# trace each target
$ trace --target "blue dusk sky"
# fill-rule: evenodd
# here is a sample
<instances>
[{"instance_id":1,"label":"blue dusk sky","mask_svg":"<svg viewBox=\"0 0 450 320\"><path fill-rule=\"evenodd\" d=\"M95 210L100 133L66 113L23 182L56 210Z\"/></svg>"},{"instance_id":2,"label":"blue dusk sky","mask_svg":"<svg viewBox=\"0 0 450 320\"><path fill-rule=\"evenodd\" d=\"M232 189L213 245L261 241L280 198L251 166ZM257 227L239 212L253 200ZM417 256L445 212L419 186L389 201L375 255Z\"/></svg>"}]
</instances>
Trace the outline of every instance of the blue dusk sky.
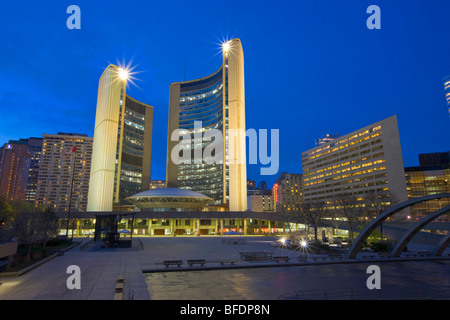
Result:
<instances>
[{"instance_id":1,"label":"blue dusk sky","mask_svg":"<svg viewBox=\"0 0 450 320\"><path fill-rule=\"evenodd\" d=\"M93 137L98 84L99 77L108 64L132 64L136 78L126 91L130 96L154 107L152 162L152 179L165 179L169 90L170 83L185 80L190 80L206 76L216 71L221 65L220 42L226 39L241 38L245 62L246 128L280 130L280 156L278 173L272 176L260 176L260 164L248 166L248 178L258 181L264 180L271 186L281 172L302 173L301 153L313 147L315 139L336 132L343 135L391 116L397 114L404 166L418 166L418 153L450 151L450 121L444 95L443 78L450 74L450 0L382 0L234 1L88 1L8 1L2 4L0 24L1 61L0 78L0 102L1 108L0 145L11 139L39 137L44 133L70 132L85 133ZM68 30L66 8L77 4L81 10L81 30ZM377 5L381 10L381 29L368 30L366 22L370 15L365 12L370 5Z\"/></svg>"}]
</instances>

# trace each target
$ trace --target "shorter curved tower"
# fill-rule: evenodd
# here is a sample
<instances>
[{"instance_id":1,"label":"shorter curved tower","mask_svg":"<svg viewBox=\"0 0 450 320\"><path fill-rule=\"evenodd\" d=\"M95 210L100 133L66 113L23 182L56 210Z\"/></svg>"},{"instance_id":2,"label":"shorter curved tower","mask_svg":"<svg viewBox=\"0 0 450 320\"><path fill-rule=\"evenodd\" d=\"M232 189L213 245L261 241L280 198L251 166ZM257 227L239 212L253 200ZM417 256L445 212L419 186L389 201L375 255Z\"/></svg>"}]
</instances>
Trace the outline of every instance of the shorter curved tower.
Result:
<instances>
[{"instance_id":1,"label":"shorter curved tower","mask_svg":"<svg viewBox=\"0 0 450 320\"><path fill-rule=\"evenodd\" d=\"M130 97L126 94L127 76L126 71L114 65L109 65L102 74L99 84L94 135L90 181L87 211L113 211L113 205L126 205L125 198L138 192L149 188L150 181L153 107L149 106Z\"/></svg>"}]
</instances>

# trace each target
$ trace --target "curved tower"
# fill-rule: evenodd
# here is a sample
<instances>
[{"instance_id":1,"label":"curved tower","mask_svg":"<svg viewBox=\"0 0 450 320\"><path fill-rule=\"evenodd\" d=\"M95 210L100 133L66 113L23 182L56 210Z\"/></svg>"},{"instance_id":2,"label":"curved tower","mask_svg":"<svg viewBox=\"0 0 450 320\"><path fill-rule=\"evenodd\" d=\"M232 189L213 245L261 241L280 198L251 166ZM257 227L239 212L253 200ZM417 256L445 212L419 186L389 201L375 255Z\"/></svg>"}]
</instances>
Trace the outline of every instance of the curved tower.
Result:
<instances>
[{"instance_id":1,"label":"curved tower","mask_svg":"<svg viewBox=\"0 0 450 320\"><path fill-rule=\"evenodd\" d=\"M102 74L99 83L94 135L87 211L113 211L113 205L125 204L124 199L129 196L149 188L150 176L153 108L130 97L126 94L127 72L115 65L109 65Z\"/></svg>"},{"instance_id":2,"label":"curved tower","mask_svg":"<svg viewBox=\"0 0 450 320\"><path fill-rule=\"evenodd\" d=\"M245 119L244 62L242 46L239 39L233 39L223 45L223 62L221 67L214 73L204 78L171 84L170 91L168 136L167 165L166 179L168 187L174 187L192 190L205 195L213 199L213 205L226 207L231 211L245 211L247 207L246 150ZM175 163L173 157L173 152L180 142L171 138L175 130L180 130L190 135L191 139L190 150L191 155L190 160L182 163ZM216 162L210 163L203 158L199 161L197 155L204 155L212 141L204 137L206 131L217 130L222 137L211 140L222 143L222 153L215 149Z\"/></svg>"}]
</instances>

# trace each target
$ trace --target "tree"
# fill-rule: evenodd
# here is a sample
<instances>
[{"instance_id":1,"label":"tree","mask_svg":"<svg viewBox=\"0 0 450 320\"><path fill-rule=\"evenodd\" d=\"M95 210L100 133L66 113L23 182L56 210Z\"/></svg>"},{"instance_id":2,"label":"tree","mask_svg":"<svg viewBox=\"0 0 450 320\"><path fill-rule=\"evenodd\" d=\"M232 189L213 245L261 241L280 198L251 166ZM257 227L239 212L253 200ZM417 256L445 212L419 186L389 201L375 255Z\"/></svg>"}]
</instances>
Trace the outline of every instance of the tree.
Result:
<instances>
[{"instance_id":1,"label":"tree","mask_svg":"<svg viewBox=\"0 0 450 320\"><path fill-rule=\"evenodd\" d=\"M357 196L350 194L337 194L334 201L335 207L334 214L339 217L341 217L345 219L348 225L349 229L349 235L352 241L354 238L354 230L358 221L362 218L363 214L363 210L364 202L358 200Z\"/></svg>"},{"instance_id":2,"label":"tree","mask_svg":"<svg viewBox=\"0 0 450 320\"><path fill-rule=\"evenodd\" d=\"M4 199L0 199L0 241L12 240L11 239L11 231L14 221L14 211L12 206Z\"/></svg>"},{"instance_id":3,"label":"tree","mask_svg":"<svg viewBox=\"0 0 450 320\"><path fill-rule=\"evenodd\" d=\"M42 207L32 207L33 211L22 211L15 214L14 221L11 230L12 237L16 237L19 239L19 243L24 245L28 248L26 257L26 261L31 260L31 254L32 246L41 243L45 246L47 241L57 235L57 225L58 221L54 213L49 210L46 210ZM19 202L15 203L17 210L24 210L30 207Z\"/></svg>"},{"instance_id":4,"label":"tree","mask_svg":"<svg viewBox=\"0 0 450 320\"><path fill-rule=\"evenodd\" d=\"M314 238L317 243L318 240L318 229L322 222L325 214L327 211L325 203L321 201L309 200L304 200L299 206L301 219L306 225L310 225L313 229L314 233Z\"/></svg>"},{"instance_id":5,"label":"tree","mask_svg":"<svg viewBox=\"0 0 450 320\"><path fill-rule=\"evenodd\" d=\"M373 192L368 194L364 197L365 206L367 215L371 218L376 218L382 213L394 205L398 203L397 197L393 194L387 191L381 191L377 192ZM380 239L383 240L383 231L382 224L380 224Z\"/></svg>"}]
</instances>

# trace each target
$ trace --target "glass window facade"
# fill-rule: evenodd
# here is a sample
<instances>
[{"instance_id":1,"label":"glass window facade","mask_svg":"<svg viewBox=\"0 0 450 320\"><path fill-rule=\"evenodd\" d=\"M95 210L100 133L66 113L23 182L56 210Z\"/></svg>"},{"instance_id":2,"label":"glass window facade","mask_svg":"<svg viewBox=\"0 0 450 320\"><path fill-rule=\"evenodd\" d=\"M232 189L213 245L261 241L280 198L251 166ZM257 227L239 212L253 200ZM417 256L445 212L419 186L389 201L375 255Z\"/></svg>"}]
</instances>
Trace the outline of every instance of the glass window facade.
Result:
<instances>
[{"instance_id":1,"label":"glass window facade","mask_svg":"<svg viewBox=\"0 0 450 320\"><path fill-rule=\"evenodd\" d=\"M182 83L180 87L179 116L179 128L188 131L191 136L191 159L193 159L195 145L201 144L202 148L202 155L205 148L210 142L198 141L194 140L194 122L201 120L202 130L216 129L224 132L224 94L223 67L218 71L209 77L194 81ZM222 205L224 198L224 164L194 164L193 161L189 164L182 164L177 166L178 174L178 187L195 191L214 199L213 205Z\"/></svg>"},{"instance_id":2,"label":"glass window facade","mask_svg":"<svg viewBox=\"0 0 450 320\"><path fill-rule=\"evenodd\" d=\"M407 189L409 198L413 198L442 193L450 193L450 166L428 166L426 167L409 167L405 168L405 173ZM411 215L414 220L418 219L445 206L450 205L450 199L431 200L417 204L411 207ZM441 221L449 221L449 217L444 215L437 219Z\"/></svg>"}]
</instances>

